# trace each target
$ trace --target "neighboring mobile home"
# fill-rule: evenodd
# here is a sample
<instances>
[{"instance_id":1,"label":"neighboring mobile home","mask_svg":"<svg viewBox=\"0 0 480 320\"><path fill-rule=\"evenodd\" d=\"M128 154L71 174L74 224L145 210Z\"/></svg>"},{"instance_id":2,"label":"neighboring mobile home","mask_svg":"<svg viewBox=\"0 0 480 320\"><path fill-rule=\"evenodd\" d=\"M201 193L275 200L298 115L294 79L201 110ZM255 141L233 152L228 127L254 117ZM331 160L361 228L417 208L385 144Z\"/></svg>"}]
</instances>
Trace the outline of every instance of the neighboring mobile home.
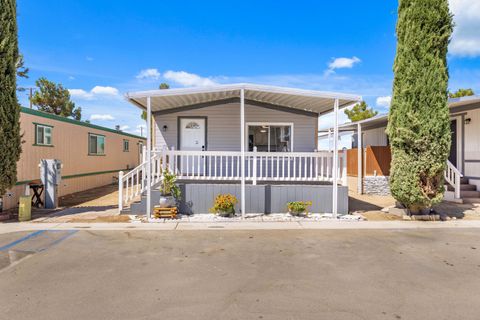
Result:
<instances>
[{"instance_id":1,"label":"neighboring mobile home","mask_svg":"<svg viewBox=\"0 0 480 320\"><path fill-rule=\"evenodd\" d=\"M41 179L39 165L41 159L60 159L63 165L61 185L58 186L59 195L61 196L109 184L116 182L119 170L128 170L136 167L140 163L142 147L145 143L145 138L120 131L35 110L21 107L20 122L22 138L22 152L17 165L17 184L3 196L3 209L9 209L17 206L19 197L24 194L30 182Z\"/></svg>"},{"instance_id":2,"label":"neighboring mobile home","mask_svg":"<svg viewBox=\"0 0 480 320\"><path fill-rule=\"evenodd\" d=\"M148 192L156 187L161 177L161 169L167 168L176 173L183 192L180 208L183 213L207 213L217 193L234 193L241 200L236 211L243 213L259 213L284 212L288 201L313 201L312 212L331 212L348 213L347 187L338 187L337 183L342 183L342 154L335 158L332 152L317 152L318 116L334 111L360 101L360 96L248 84L233 84L208 87L161 90L131 93L127 94L127 99L138 107L152 114L155 143L147 153L153 166L149 167L147 162L123 177L120 190L122 197L120 207L127 205L142 191L145 195L141 203L132 205L132 213L136 206L139 212L151 212L151 206L158 202L159 192ZM143 174L151 167L151 174Z\"/></svg>"},{"instance_id":3,"label":"neighboring mobile home","mask_svg":"<svg viewBox=\"0 0 480 320\"><path fill-rule=\"evenodd\" d=\"M445 200L471 202L480 202L480 95L460 98L449 99L452 139L451 149L445 174L447 191L445 195ZM353 139L353 149L348 150L347 171L350 190L355 190L360 193L381 194L388 193L388 179L390 167L390 151L386 130L388 119L387 115L379 115L373 118L353 123L349 123L339 126L339 130L355 132ZM356 145L361 145L363 149L358 149Z\"/></svg>"}]
</instances>

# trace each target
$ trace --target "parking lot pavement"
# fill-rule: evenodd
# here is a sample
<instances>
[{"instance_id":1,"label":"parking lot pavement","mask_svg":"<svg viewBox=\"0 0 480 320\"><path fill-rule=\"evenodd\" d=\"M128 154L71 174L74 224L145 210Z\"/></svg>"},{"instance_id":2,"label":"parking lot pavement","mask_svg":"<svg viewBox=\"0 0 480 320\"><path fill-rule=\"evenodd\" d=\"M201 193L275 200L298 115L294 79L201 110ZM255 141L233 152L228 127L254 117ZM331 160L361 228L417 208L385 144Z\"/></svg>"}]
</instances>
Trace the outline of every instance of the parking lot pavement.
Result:
<instances>
[{"instance_id":1,"label":"parking lot pavement","mask_svg":"<svg viewBox=\"0 0 480 320\"><path fill-rule=\"evenodd\" d=\"M13 265L4 266L0 273L0 315L6 319L477 319L480 312L480 236L477 229L305 230L280 230L138 231L134 230L104 231L79 229L74 231L68 230L0 234L0 253L3 257L27 252L27 257L18 256Z\"/></svg>"}]
</instances>

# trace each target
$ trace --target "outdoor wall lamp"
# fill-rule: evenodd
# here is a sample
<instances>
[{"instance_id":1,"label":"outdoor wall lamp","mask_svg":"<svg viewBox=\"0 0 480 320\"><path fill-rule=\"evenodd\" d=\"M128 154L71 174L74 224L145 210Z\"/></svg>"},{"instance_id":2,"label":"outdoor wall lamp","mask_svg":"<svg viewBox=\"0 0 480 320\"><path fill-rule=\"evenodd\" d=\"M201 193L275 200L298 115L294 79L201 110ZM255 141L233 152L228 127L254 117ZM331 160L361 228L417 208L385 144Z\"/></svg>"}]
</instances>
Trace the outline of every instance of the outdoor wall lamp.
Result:
<instances>
[{"instance_id":1,"label":"outdoor wall lamp","mask_svg":"<svg viewBox=\"0 0 480 320\"><path fill-rule=\"evenodd\" d=\"M466 126L467 125L471 123L471 118L466 118L465 121Z\"/></svg>"},{"instance_id":2,"label":"outdoor wall lamp","mask_svg":"<svg viewBox=\"0 0 480 320\"><path fill-rule=\"evenodd\" d=\"M163 129L163 132L166 132L168 128L167 124L166 126L165 124L162 129Z\"/></svg>"}]
</instances>

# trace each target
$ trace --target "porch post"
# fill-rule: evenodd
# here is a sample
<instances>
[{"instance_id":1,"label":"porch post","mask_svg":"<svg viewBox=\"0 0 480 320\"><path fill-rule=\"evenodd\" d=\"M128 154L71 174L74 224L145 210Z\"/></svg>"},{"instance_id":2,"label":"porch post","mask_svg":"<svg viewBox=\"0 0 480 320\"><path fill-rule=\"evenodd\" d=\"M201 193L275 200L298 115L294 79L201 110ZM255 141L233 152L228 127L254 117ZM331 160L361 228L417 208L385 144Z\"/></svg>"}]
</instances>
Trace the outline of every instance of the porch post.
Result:
<instances>
[{"instance_id":1,"label":"porch post","mask_svg":"<svg viewBox=\"0 0 480 320\"><path fill-rule=\"evenodd\" d=\"M334 220L337 218L338 208L338 163L339 159L338 154L338 116L339 100L335 98L334 105L334 120L333 143L333 167L332 174L333 182L332 190L333 188L332 197L332 210Z\"/></svg>"},{"instance_id":2,"label":"porch post","mask_svg":"<svg viewBox=\"0 0 480 320\"><path fill-rule=\"evenodd\" d=\"M151 168L152 170L151 161L151 151L152 147L151 132L151 98L149 95L147 98L147 146L146 150L147 164L147 168L146 172L147 178L147 194L146 201L147 199L146 208L146 216L148 221L150 221L151 217Z\"/></svg>"},{"instance_id":3,"label":"porch post","mask_svg":"<svg viewBox=\"0 0 480 320\"><path fill-rule=\"evenodd\" d=\"M241 116L240 114L241 128L241 207L242 219L246 218L245 217L245 185L245 108L244 90L243 87L240 91L240 110Z\"/></svg>"},{"instance_id":4,"label":"porch post","mask_svg":"<svg viewBox=\"0 0 480 320\"><path fill-rule=\"evenodd\" d=\"M357 193L362 195L363 191L363 172L362 167L363 169L362 162L363 162L362 155L363 149L362 132L361 123L357 124L357 158L358 156L357 163Z\"/></svg>"},{"instance_id":5,"label":"porch post","mask_svg":"<svg viewBox=\"0 0 480 320\"><path fill-rule=\"evenodd\" d=\"M332 144L331 141L332 143L331 139L332 141L331 137L332 139L331 134L331 130L329 127L328 132L328 151L331 151L332 147Z\"/></svg>"}]
</instances>

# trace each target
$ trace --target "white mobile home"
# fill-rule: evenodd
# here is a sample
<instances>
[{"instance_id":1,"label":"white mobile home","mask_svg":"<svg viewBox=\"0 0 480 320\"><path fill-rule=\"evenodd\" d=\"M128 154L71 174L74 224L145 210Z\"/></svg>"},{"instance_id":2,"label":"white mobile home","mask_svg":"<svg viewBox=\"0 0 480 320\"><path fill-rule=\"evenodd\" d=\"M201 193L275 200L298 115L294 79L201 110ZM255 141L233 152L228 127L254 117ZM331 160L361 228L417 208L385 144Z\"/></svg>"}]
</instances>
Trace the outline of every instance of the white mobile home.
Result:
<instances>
[{"instance_id":1,"label":"white mobile home","mask_svg":"<svg viewBox=\"0 0 480 320\"><path fill-rule=\"evenodd\" d=\"M344 157L339 153L317 151L318 117L322 114L338 110L360 100L360 96L248 84L237 84L198 88L174 89L129 93L126 98L135 105L151 114L153 119L154 142L147 150L146 162L122 178L120 208L143 191L147 194L141 207L149 212L153 202L151 191L160 180L162 168L168 168L176 173L183 192L182 211L192 213L206 213L212 205L215 195L222 192L234 193L241 199L239 207L241 213L265 213L286 211L286 201L310 200L314 203L312 211L321 212L346 213L348 209L347 187L337 186L342 183ZM147 145L151 144L152 139L148 137ZM131 187L140 184L140 189Z\"/></svg>"},{"instance_id":2,"label":"white mobile home","mask_svg":"<svg viewBox=\"0 0 480 320\"><path fill-rule=\"evenodd\" d=\"M480 202L480 96L461 97L449 100L452 140L451 150L445 174L447 189L445 196L447 200L470 202ZM373 118L354 123L348 123L340 126L338 130L355 132L352 145L354 149L348 151L349 158L348 163L354 163L362 169L348 173L350 189L363 193L382 193L382 188L388 192L389 157L383 155L389 151L386 129L388 120L387 115L380 115ZM375 178L372 173L366 172L367 162L379 168ZM366 153L369 148L378 151L371 160L367 159ZM358 144L363 147L358 149Z\"/></svg>"}]
</instances>

